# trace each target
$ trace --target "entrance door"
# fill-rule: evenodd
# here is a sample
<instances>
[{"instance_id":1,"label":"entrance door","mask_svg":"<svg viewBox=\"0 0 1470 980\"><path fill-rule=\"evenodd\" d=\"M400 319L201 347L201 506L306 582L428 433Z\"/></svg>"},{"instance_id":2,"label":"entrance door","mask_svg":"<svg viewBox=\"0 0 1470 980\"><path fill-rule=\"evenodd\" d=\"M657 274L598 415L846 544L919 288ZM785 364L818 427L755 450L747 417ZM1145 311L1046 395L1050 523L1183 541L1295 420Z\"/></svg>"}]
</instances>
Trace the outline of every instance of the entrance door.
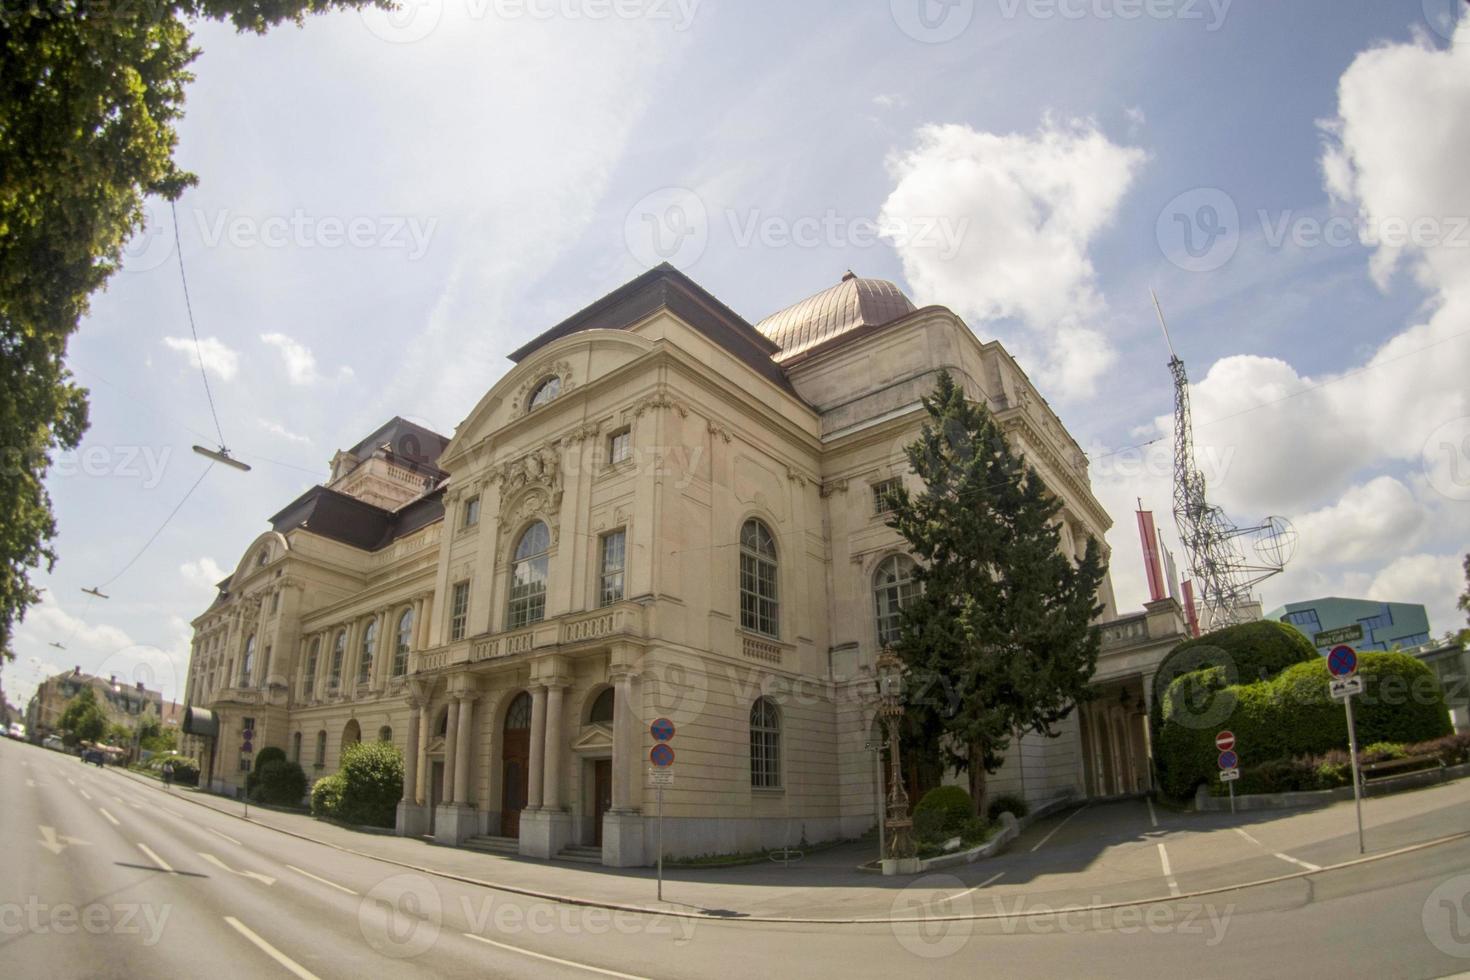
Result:
<instances>
[{"instance_id":1,"label":"entrance door","mask_svg":"<svg viewBox=\"0 0 1470 980\"><path fill-rule=\"evenodd\" d=\"M516 696L507 712L503 728L502 747L502 774L501 836L518 838L520 816L527 803L530 753L531 699L528 693L522 692Z\"/></svg>"},{"instance_id":2,"label":"entrance door","mask_svg":"<svg viewBox=\"0 0 1470 980\"><path fill-rule=\"evenodd\" d=\"M434 761L431 765L430 782L428 795L429 799L429 834L433 835L435 828L435 817L437 809L441 801L444 767L443 761Z\"/></svg>"},{"instance_id":3,"label":"entrance door","mask_svg":"<svg viewBox=\"0 0 1470 980\"><path fill-rule=\"evenodd\" d=\"M595 813L594 845L601 846L603 842L603 832L604 816L611 806L612 766L610 759L600 759L594 761L594 791Z\"/></svg>"}]
</instances>

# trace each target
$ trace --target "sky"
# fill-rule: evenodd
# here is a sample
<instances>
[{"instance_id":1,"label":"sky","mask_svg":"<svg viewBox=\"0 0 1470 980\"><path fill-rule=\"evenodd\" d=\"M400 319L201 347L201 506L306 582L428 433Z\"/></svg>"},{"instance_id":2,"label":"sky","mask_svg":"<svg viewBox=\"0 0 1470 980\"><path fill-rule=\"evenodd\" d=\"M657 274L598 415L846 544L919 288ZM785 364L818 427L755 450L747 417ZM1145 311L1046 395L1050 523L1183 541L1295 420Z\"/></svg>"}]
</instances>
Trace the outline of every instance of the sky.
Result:
<instances>
[{"instance_id":1,"label":"sky","mask_svg":"<svg viewBox=\"0 0 1470 980\"><path fill-rule=\"evenodd\" d=\"M1011 351L1089 455L1093 489L1114 518L1112 572L1120 610L1140 609L1147 595L1133 512L1141 497L1173 549L1170 355L1148 294L1156 290L1191 383L1198 459L1212 497L1243 527L1284 515L1300 533L1295 560L1260 589L1266 606L1331 594L1425 603L1436 635L1465 623L1455 606L1470 538L1470 247L1470 32L1455 0L889 0L407 0L398 12L335 13L256 37L204 22L177 158L201 180L177 202L178 246L168 203L151 200L149 224L71 343L70 365L91 394L91 428L79 450L59 457L48 480L59 523L59 561L13 642L18 658L0 677L11 702L22 704L42 677L73 666L182 695L191 622L277 510L326 476L329 458L396 414L449 434L508 367L507 352L656 263L671 261L752 322L837 282L845 271L896 281L918 304L941 303ZM222 438L215 431L186 314L181 257ZM189 447L223 443L254 470L211 469Z\"/></svg>"}]
</instances>

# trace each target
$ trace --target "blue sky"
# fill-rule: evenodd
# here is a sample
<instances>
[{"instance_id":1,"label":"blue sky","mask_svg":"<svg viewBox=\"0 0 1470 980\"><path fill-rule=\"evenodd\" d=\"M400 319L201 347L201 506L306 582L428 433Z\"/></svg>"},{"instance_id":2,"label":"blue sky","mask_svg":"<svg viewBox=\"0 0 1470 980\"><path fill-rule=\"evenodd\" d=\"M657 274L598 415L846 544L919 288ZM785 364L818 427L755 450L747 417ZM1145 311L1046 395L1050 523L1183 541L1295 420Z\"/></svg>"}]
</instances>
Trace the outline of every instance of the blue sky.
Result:
<instances>
[{"instance_id":1,"label":"blue sky","mask_svg":"<svg viewBox=\"0 0 1470 980\"><path fill-rule=\"evenodd\" d=\"M1470 198L1459 173L1470 147L1470 32L1455 33L1451 0L1234 0L908 0L796 4L740 0L422 0L396 16L337 14L254 38L205 24L178 156L202 181L178 203L183 257L226 443L256 469L212 472L152 547L96 601L79 592L118 573L203 471L189 445L216 441L193 356L167 206L161 206L71 346L71 364L92 393L92 431L49 481L60 521L60 562L18 636L5 690L22 701L41 675L74 664L181 692L190 620L272 513L325 474L329 457L396 413L449 433L509 365L504 353L666 256L752 321L836 282L845 269L897 281L919 302L945 303L1014 352L1092 458L1095 489L1113 514L1114 577L1122 609L1145 599L1131 504L1141 495L1170 535L1168 444L1117 453L1166 433L1171 401L1166 352L1147 295L1157 289L1193 379L1203 461L1216 498L1242 523L1283 513L1303 532L1298 561L1263 590L1268 605L1332 592L1427 603L1436 632L1456 625L1457 559L1470 545L1470 408L1463 379L1470 362ZM1403 249L1362 242L1365 227L1393 241L1395 219L1421 230Z\"/></svg>"}]
</instances>

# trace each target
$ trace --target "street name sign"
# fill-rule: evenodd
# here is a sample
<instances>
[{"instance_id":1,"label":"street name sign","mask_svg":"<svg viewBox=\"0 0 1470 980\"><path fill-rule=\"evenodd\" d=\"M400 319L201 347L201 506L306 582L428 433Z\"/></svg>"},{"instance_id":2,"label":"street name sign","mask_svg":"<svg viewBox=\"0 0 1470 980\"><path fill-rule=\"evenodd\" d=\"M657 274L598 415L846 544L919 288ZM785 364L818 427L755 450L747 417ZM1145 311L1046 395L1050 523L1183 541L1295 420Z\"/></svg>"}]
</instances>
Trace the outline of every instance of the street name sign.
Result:
<instances>
[{"instance_id":1,"label":"street name sign","mask_svg":"<svg viewBox=\"0 0 1470 980\"><path fill-rule=\"evenodd\" d=\"M1360 623L1316 633L1313 636L1313 645L1319 648L1324 648L1361 641L1363 637L1363 629Z\"/></svg>"}]
</instances>

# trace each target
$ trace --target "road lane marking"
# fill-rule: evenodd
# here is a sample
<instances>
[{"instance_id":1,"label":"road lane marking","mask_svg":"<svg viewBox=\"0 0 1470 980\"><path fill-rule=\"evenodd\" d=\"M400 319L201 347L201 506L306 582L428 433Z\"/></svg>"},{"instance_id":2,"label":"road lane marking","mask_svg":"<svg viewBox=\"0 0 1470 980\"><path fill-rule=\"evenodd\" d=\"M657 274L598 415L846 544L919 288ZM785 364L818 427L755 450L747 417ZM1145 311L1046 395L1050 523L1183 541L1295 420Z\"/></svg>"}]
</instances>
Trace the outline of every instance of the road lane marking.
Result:
<instances>
[{"instance_id":1,"label":"road lane marking","mask_svg":"<svg viewBox=\"0 0 1470 980\"><path fill-rule=\"evenodd\" d=\"M645 978L606 969L531 951L520 947L492 940L472 933L463 933L466 937L507 951L568 967L625 980L647 980Z\"/></svg>"},{"instance_id":2,"label":"road lane marking","mask_svg":"<svg viewBox=\"0 0 1470 980\"><path fill-rule=\"evenodd\" d=\"M138 842L137 846L161 869L169 873L175 873L175 871L163 858L158 855L144 843Z\"/></svg>"},{"instance_id":3,"label":"road lane marking","mask_svg":"<svg viewBox=\"0 0 1470 980\"><path fill-rule=\"evenodd\" d=\"M115 826L119 826L120 822L104 808L99 807L98 810L105 818Z\"/></svg>"},{"instance_id":4,"label":"road lane marking","mask_svg":"<svg viewBox=\"0 0 1470 980\"><path fill-rule=\"evenodd\" d=\"M1031 848L1032 853L1038 850L1045 844L1069 821L1079 813L1086 809L1085 805L1070 814L1047 834L1041 841Z\"/></svg>"},{"instance_id":5,"label":"road lane marking","mask_svg":"<svg viewBox=\"0 0 1470 980\"><path fill-rule=\"evenodd\" d=\"M1177 882L1173 875L1170 863L1165 846L1161 841L1157 845L1164 875L1166 879L1171 895L1175 897L1181 896L1181 891Z\"/></svg>"},{"instance_id":6,"label":"road lane marking","mask_svg":"<svg viewBox=\"0 0 1470 980\"><path fill-rule=\"evenodd\" d=\"M243 846L239 840L212 828L206 827L204 829L238 846Z\"/></svg>"},{"instance_id":7,"label":"road lane marking","mask_svg":"<svg viewBox=\"0 0 1470 980\"><path fill-rule=\"evenodd\" d=\"M994 882L1003 876L1005 872L999 872L982 882L968 889L949 897L949 901L957 900L959 898L964 897Z\"/></svg>"},{"instance_id":8,"label":"road lane marking","mask_svg":"<svg viewBox=\"0 0 1470 980\"><path fill-rule=\"evenodd\" d=\"M93 800L91 796L84 788L79 788L79 792L83 797L89 801Z\"/></svg>"},{"instance_id":9,"label":"road lane marking","mask_svg":"<svg viewBox=\"0 0 1470 980\"><path fill-rule=\"evenodd\" d=\"M42 839L37 842L54 855L59 855L68 845L77 845L90 846L91 842L63 835L58 835L53 827L42 825L37 826L42 835Z\"/></svg>"},{"instance_id":10,"label":"road lane marking","mask_svg":"<svg viewBox=\"0 0 1470 980\"><path fill-rule=\"evenodd\" d=\"M259 949L301 980L320 980L316 976L287 956L235 918L231 916L225 916L223 920Z\"/></svg>"},{"instance_id":11,"label":"road lane marking","mask_svg":"<svg viewBox=\"0 0 1470 980\"><path fill-rule=\"evenodd\" d=\"M197 852L200 857L219 868L229 873L254 879L268 886L273 885L276 879L266 875L251 871L242 871L231 868L214 855L203 852Z\"/></svg>"},{"instance_id":12,"label":"road lane marking","mask_svg":"<svg viewBox=\"0 0 1470 980\"><path fill-rule=\"evenodd\" d=\"M359 895L356 891L347 887L328 880L298 867L286 863L287 868L318 882L343 892L350 895Z\"/></svg>"},{"instance_id":13,"label":"road lane marking","mask_svg":"<svg viewBox=\"0 0 1470 980\"><path fill-rule=\"evenodd\" d=\"M1233 828L1235 831L1247 840L1259 847L1265 847L1259 841L1242 828Z\"/></svg>"},{"instance_id":14,"label":"road lane marking","mask_svg":"<svg viewBox=\"0 0 1470 980\"><path fill-rule=\"evenodd\" d=\"M33 780L27 777L26 783L29 788L35 788L38 784Z\"/></svg>"},{"instance_id":15,"label":"road lane marking","mask_svg":"<svg viewBox=\"0 0 1470 980\"><path fill-rule=\"evenodd\" d=\"M1299 866L1309 871L1321 871L1320 866L1304 861L1280 852L1273 852L1274 856L1282 860Z\"/></svg>"},{"instance_id":16,"label":"road lane marking","mask_svg":"<svg viewBox=\"0 0 1470 980\"><path fill-rule=\"evenodd\" d=\"M1158 828L1158 821L1153 803L1151 797L1145 797L1148 806L1148 810L1152 828Z\"/></svg>"}]
</instances>

